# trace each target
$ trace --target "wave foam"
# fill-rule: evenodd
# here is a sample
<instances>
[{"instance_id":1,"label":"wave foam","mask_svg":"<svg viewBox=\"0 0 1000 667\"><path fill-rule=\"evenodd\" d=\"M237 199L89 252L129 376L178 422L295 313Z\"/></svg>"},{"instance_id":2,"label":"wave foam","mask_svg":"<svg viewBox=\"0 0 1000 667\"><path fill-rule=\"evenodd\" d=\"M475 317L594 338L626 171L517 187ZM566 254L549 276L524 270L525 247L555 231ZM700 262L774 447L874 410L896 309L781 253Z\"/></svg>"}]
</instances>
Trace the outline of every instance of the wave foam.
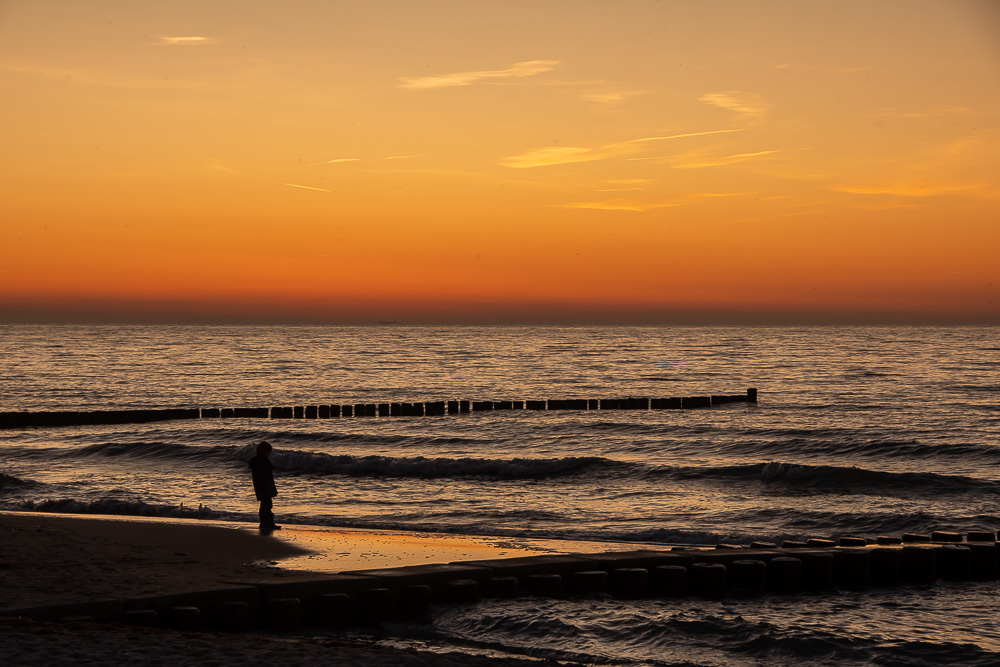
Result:
<instances>
[{"instance_id":1,"label":"wave foam","mask_svg":"<svg viewBox=\"0 0 1000 667\"><path fill-rule=\"evenodd\" d=\"M840 493L875 493L883 495L890 491L939 494L962 493L973 491L994 494L1000 493L993 481L965 477L924 472L890 472L870 470L862 468L803 464L771 461L761 463L729 466L682 468L662 471L665 475L691 479L717 478L721 480L756 481L761 483L817 492Z\"/></svg>"},{"instance_id":2,"label":"wave foam","mask_svg":"<svg viewBox=\"0 0 1000 667\"><path fill-rule=\"evenodd\" d=\"M140 500L102 499L87 501L64 498L62 499L26 500L18 504L19 509L31 511L78 514L98 514L134 516L210 519L223 519L228 518L213 511L210 507L200 504L197 508L187 507L183 504L177 505L160 505L146 503Z\"/></svg>"},{"instance_id":3,"label":"wave foam","mask_svg":"<svg viewBox=\"0 0 1000 667\"><path fill-rule=\"evenodd\" d=\"M420 478L481 477L496 479L533 479L573 475L609 461L600 457L568 457L548 459L519 458L515 459L445 458L333 455L321 453L297 451L277 451L270 457L276 469L288 472L336 474L351 476L365 476L407 478Z\"/></svg>"}]
</instances>

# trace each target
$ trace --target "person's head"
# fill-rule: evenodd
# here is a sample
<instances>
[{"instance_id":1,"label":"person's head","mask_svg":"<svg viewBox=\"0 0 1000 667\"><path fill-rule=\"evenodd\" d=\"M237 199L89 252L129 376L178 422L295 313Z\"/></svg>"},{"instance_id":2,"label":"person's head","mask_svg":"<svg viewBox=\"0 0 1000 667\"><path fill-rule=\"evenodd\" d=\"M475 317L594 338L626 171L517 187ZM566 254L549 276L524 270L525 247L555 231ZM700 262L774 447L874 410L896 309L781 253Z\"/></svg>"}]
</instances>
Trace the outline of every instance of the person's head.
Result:
<instances>
[{"instance_id":1,"label":"person's head","mask_svg":"<svg viewBox=\"0 0 1000 667\"><path fill-rule=\"evenodd\" d=\"M269 443L265 441L261 441L256 448L256 454L267 457L272 451L272 447Z\"/></svg>"}]
</instances>

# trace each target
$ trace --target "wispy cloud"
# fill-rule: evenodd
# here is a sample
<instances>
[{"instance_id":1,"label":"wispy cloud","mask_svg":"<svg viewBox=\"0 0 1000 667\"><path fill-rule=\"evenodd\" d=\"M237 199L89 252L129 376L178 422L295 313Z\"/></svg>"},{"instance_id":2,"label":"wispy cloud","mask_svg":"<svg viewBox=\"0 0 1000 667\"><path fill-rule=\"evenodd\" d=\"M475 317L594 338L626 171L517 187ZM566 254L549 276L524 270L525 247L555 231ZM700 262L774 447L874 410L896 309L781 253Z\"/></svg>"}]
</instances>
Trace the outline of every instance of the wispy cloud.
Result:
<instances>
[{"instance_id":1,"label":"wispy cloud","mask_svg":"<svg viewBox=\"0 0 1000 667\"><path fill-rule=\"evenodd\" d=\"M908 200L893 199L892 201L880 200L870 200L860 199L849 205L853 208L868 211L886 211L890 210L918 208L918 204L911 202L914 200Z\"/></svg>"},{"instance_id":2,"label":"wispy cloud","mask_svg":"<svg viewBox=\"0 0 1000 667\"><path fill-rule=\"evenodd\" d=\"M350 157L352 158L337 158L310 163L307 164L310 166L314 166L330 164L346 163L363 161L362 158ZM417 154L415 155L400 155L369 159L368 161L391 161L396 160L411 159L424 156L426 154Z\"/></svg>"},{"instance_id":3,"label":"wispy cloud","mask_svg":"<svg viewBox=\"0 0 1000 667\"><path fill-rule=\"evenodd\" d=\"M657 203L641 202L622 200L610 200L612 201L594 202L578 202L560 205L561 208L614 211L643 212L660 208L664 208L680 206L684 204L679 202L667 203Z\"/></svg>"},{"instance_id":4,"label":"wispy cloud","mask_svg":"<svg viewBox=\"0 0 1000 667\"><path fill-rule=\"evenodd\" d=\"M400 79L399 87L410 89L431 89L436 88L472 85L484 80L528 77L553 70L559 65L561 61L549 60L519 62L504 70L488 70L452 73L427 77L408 77Z\"/></svg>"},{"instance_id":5,"label":"wispy cloud","mask_svg":"<svg viewBox=\"0 0 1000 667\"><path fill-rule=\"evenodd\" d=\"M526 151L520 154L504 158L499 161L501 165L514 168L527 168L565 164L598 160L607 156L602 153L593 149L581 147L541 147Z\"/></svg>"},{"instance_id":6,"label":"wispy cloud","mask_svg":"<svg viewBox=\"0 0 1000 667\"><path fill-rule=\"evenodd\" d=\"M621 103L631 98L645 94L648 91L638 91L614 92L586 94L580 96L585 101L594 103L603 106L613 106Z\"/></svg>"},{"instance_id":7,"label":"wispy cloud","mask_svg":"<svg viewBox=\"0 0 1000 667\"><path fill-rule=\"evenodd\" d=\"M667 201L647 200L643 201L621 198L603 201L594 201L576 202L560 205L561 208L613 211L626 211L642 213L653 210L691 205L700 199L750 196L754 194L746 192L724 193L708 192L704 193L694 193L676 196Z\"/></svg>"},{"instance_id":8,"label":"wispy cloud","mask_svg":"<svg viewBox=\"0 0 1000 667\"><path fill-rule=\"evenodd\" d=\"M318 162L310 163L308 164L311 166L340 163L360 161L360 158L333 158L335 159L326 160Z\"/></svg>"},{"instance_id":9,"label":"wispy cloud","mask_svg":"<svg viewBox=\"0 0 1000 667\"><path fill-rule=\"evenodd\" d=\"M765 101L763 97L756 93L742 91L708 92L697 99L701 102L739 113L745 118L752 121L760 121L774 105Z\"/></svg>"},{"instance_id":10,"label":"wispy cloud","mask_svg":"<svg viewBox=\"0 0 1000 667\"><path fill-rule=\"evenodd\" d=\"M954 182L952 183L897 183L874 185L843 185L833 186L832 190L854 194L875 195L892 195L904 197L923 197L947 195L984 188L989 185L984 182Z\"/></svg>"},{"instance_id":11,"label":"wispy cloud","mask_svg":"<svg viewBox=\"0 0 1000 667\"><path fill-rule=\"evenodd\" d=\"M908 154L894 156L871 168L869 177L856 173L844 174L829 187L835 191L865 196L884 195L914 199L941 196L961 196L994 201L1000 199L1000 164L996 156L996 146L1000 136L999 131L989 131L923 147Z\"/></svg>"},{"instance_id":12,"label":"wispy cloud","mask_svg":"<svg viewBox=\"0 0 1000 667\"><path fill-rule=\"evenodd\" d=\"M872 117L879 118L931 118L940 117L944 118L957 117L968 117L990 115L996 115L996 111L990 111L986 112L974 110L968 107L960 106L939 106L928 109L917 111L903 111L890 108L883 109L873 114Z\"/></svg>"},{"instance_id":13,"label":"wispy cloud","mask_svg":"<svg viewBox=\"0 0 1000 667\"><path fill-rule=\"evenodd\" d=\"M705 192L703 193L693 193L686 196L690 197L694 199L711 198L745 197L754 195L754 192Z\"/></svg>"},{"instance_id":14,"label":"wispy cloud","mask_svg":"<svg viewBox=\"0 0 1000 667\"><path fill-rule=\"evenodd\" d=\"M187 46L202 45L214 43L215 39L202 36L161 36L157 43L164 45L179 46Z\"/></svg>"},{"instance_id":15,"label":"wispy cloud","mask_svg":"<svg viewBox=\"0 0 1000 667\"><path fill-rule=\"evenodd\" d=\"M788 70L792 70L804 72L816 72L826 74L849 75L861 72L870 71L874 68L867 66L848 66L836 68L793 62L786 62L774 65L775 69Z\"/></svg>"},{"instance_id":16,"label":"wispy cloud","mask_svg":"<svg viewBox=\"0 0 1000 667\"><path fill-rule=\"evenodd\" d=\"M744 127L739 129L728 129L697 132L687 133L665 136L648 137L632 140L623 143L639 143L674 139L701 136L728 133L732 133L744 131Z\"/></svg>"},{"instance_id":17,"label":"wispy cloud","mask_svg":"<svg viewBox=\"0 0 1000 667\"><path fill-rule=\"evenodd\" d=\"M280 185L296 188L316 191L327 192L333 192L332 190L303 185L290 183L274 183Z\"/></svg>"},{"instance_id":18,"label":"wispy cloud","mask_svg":"<svg viewBox=\"0 0 1000 667\"><path fill-rule=\"evenodd\" d=\"M774 154L778 152L774 150L759 151L721 156L695 155L689 154L681 156L666 159L673 167L682 169L724 166L742 162Z\"/></svg>"},{"instance_id":19,"label":"wispy cloud","mask_svg":"<svg viewBox=\"0 0 1000 667\"><path fill-rule=\"evenodd\" d=\"M501 165L514 168L527 168L593 161L613 158L634 159L644 159L623 157L643 150L642 145L646 143L707 135L743 131L739 129L729 129L676 134L664 136L646 137L609 144L597 148L577 147L542 147L528 150L520 154L504 158L499 161Z\"/></svg>"}]
</instances>

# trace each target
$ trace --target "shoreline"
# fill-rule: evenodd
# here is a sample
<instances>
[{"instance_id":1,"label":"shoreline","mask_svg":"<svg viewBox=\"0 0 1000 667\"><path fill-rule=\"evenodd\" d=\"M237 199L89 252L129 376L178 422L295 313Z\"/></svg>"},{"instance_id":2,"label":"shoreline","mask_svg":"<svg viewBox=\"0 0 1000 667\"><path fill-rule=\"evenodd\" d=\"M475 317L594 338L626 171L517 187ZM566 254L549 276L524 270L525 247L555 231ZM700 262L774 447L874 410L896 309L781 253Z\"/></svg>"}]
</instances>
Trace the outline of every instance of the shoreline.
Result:
<instances>
[{"instance_id":1,"label":"shoreline","mask_svg":"<svg viewBox=\"0 0 1000 667\"><path fill-rule=\"evenodd\" d=\"M484 538L301 527L290 527L284 539L263 535L248 525L206 525L198 520L155 519L0 513L0 593L36 602L49 596L47 605L0 608L0 664L106 664L119 662L114 643L170 653L171 659L157 664L190 664L210 655L212 664L273 664L286 647L297 664L459 665L536 664L531 646L500 652L443 640L417 643L415 650L382 645L379 632L341 635L338 628L379 626L387 620L433 627L436 617L431 603L474 603L482 597L511 598L521 593L544 597L601 595L624 600L661 596L723 601L731 592L735 600L767 594L798 595L953 582L997 581L997 533L936 531L932 534L879 538L877 542L854 538L744 547L717 545L715 549L643 550L630 543L609 550L610 543L560 543L560 551ZM330 568L291 569L274 566L296 559ZM86 595L91 598L77 604L53 602L50 597ZM601 552L567 551L583 544L600 545ZM140 662L144 656L134 652L125 662ZM469 560L492 552L495 558ZM197 654L179 654L195 645ZM387 567L377 559L395 558Z\"/></svg>"},{"instance_id":2,"label":"shoreline","mask_svg":"<svg viewBox=\"0 0 1000 667\"><path fill-rule=\"evenodd\" d=\"M196 520L125 520L118 517L12 512L0 512L0 610L87 601L91 600L159 594L217 586L225 578L253 576L274 576L280 571L272 566L282 559L305 553L300 547L237 528L231 529L201 524Z\"/></svg>"},{"instance_id":3,"label":"shoreline","mask_svg":"<svg viewBox=\"0 0 1000 667\"><path fill-rule=\"evenodd\" d=\"M400 649L331 636L295 635L293 641L279 633L184 630L87 621L48 622L15 615L18 609L80 605L119 598L164 596L224 588L235 579L280 584L328 576L340 557L344 570L363 562L374 568L425 563L433 550L441 563L466 557L501 557L540 552L482 538L443 537L389 532L289 527L288 537L264 536L251 524L208 523L194 519L73 515L0 511L0 651L0 663L27 666L57 664L142 664L159 655L158 664L188 664L243 665L250 664L409 665L413 667L494 667L498 665L538 665L538 661L528 657L478 655L454 646L433 650ZM290 569L284 565L295 559L302 564L319 563L327 570ZM340 551L316 551L325 544Z\"/></svg>"},{"instance_id":4,"label":"shoreline","mask_svg":"<svg viewBox=\"0 0 1000 667\"><path fill-rule=\"evenodd\" d=\"M289 525L270 535L261 535L254 524L193 519L0 511L0 615L6 610L125 597L138 597L208 589L238 580L277 581L329 575L347 571L587 551L611 551L637 549L635 544L469 536L302 525Z\"/></svg>"}]
</instances>

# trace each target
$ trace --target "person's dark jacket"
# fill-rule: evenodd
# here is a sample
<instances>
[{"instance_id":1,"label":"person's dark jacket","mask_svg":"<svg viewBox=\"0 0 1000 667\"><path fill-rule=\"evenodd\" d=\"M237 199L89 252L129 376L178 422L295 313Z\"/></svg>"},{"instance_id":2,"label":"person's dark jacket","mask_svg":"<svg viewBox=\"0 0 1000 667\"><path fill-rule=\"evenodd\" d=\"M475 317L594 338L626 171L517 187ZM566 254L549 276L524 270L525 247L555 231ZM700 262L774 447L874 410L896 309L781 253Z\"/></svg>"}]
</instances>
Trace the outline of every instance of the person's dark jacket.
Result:
<instances>
[{"instance_id":1,"label":"person's dark jacket","mask_svg":"<svg viewBox=\"0 0 1000 667\"><path fill-rule=\"evenodd\" d=\"M273 475L273 466L271 462L266 456L256 455L249 460L249 466L252 476L252 481L256 498L260 501L269 498L275 497L277 493Z\"/></svg>"}]
</instances>

